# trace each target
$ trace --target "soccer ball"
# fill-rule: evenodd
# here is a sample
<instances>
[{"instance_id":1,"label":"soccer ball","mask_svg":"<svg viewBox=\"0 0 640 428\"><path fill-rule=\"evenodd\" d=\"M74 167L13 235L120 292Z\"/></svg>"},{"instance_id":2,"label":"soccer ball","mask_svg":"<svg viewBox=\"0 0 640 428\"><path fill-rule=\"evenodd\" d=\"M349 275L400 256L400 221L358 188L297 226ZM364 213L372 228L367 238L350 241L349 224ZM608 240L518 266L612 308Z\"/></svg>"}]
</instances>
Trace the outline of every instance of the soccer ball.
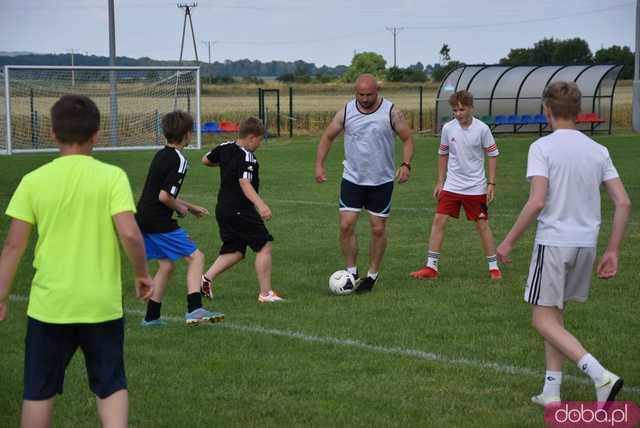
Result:
<instances>
[{"instance_id":1,"label":"soccer ball","mask_svg":"<svg viewBox=\"0 0 640 428\"><path fill-rule=\"evenodd\" d=\"M349 294L353 292L355 288L355 280L352 274L344 270L340 270L335 272L330 276L329 281L329 289L332 294L339 295Z\"/></svg>"}]
</instances>

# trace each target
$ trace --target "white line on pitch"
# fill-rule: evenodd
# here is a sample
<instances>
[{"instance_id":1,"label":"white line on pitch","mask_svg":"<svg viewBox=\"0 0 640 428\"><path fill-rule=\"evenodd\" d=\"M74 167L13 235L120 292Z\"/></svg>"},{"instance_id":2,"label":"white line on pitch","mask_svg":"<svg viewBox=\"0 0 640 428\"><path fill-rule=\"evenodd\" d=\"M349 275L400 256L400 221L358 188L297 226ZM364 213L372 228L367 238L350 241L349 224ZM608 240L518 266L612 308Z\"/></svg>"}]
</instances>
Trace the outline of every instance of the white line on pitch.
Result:
<instances>
[{"instance_id":1,"label":"white line on pitch","mask_svg":"<svg viewBox=\"0 0 640 428\"><path fill-rule=\"evenodd\" d=\"M395 355L440 363L445 365L464 366L476 368L493 370L498 372L535 377L540 377L541 371L529 368L507 365L494 362L473 359L462 357L451 357L427 351L398 347L389 347L370 344L359 340L338 338L329 336L323 336L311 335L300 332L270 328L257 325L249 325L225 321L225 322L213 324L218 328L223 328L235 331L282 337L299 340L306 342L334 345L355 348L371 352ZM578 377L571 375L564 375L564 379L568 379L578 384L591 385L591 381L583 377ZM624 392L640 396L640 386L631 385L623 388ZM184 318L170 315L161 317L165 320L173 322L184 322ZM126 314L143 316L145 312L138 309L125 309ZM19 295L11 295L10 299L15 301L26 302L29 298Z\"/></svg>"}]
</instances>

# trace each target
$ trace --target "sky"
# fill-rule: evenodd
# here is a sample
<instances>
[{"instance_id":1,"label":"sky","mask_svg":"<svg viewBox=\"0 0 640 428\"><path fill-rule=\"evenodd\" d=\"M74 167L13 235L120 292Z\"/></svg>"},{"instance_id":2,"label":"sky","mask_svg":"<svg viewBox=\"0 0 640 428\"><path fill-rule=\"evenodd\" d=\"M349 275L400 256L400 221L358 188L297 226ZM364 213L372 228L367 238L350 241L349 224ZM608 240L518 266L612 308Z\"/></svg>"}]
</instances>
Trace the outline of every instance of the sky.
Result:
<instances>
[{"instance_id":1,"label":"sky","mask_svg":"<svg viewBox=\"0 0 640 428\"><path fill-rule=\"evenodd\" d=\"M380 0L236 0L200 0L192 13L198 52L201 61L208 61L208 52L204 41L212 41L212 61L247 59L264 61L279 60L302 60L320 65L348 65L355 52L372 51L383 55L389 66L393 64L394 51L393 34L387 28L398 27L397 40L397 65L403 67L420 62L426 65L439 62L439 51L444 42L450 46L452 59L470 63L496 63L513 48L532 47L537 40L551 37L563 39L577 37L585 39L593 51L616 44L629 46L635 51L635 1L631 0ZM55 53L76 52L108 56L108 0L0 0L0 51L26 51L38 53ZM116 51L118 56L143 57L166 60L179 59L184 10L177 7L177 2L168 0L115 0ZM187 26L184 59L194 59L193 45Z\"/></svg>"}]
</instances>

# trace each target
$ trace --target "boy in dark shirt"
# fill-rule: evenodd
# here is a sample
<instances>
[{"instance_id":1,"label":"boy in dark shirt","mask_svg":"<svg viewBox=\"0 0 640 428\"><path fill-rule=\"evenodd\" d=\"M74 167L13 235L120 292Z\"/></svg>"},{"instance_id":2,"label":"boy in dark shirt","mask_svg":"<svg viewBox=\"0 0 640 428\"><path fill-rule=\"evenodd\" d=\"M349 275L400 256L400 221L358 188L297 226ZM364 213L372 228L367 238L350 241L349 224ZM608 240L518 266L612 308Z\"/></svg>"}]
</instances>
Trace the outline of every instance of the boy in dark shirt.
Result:
<instances>
[{"instance_id":1,"label":"boy in dark shirt","mask_svg":"<svg viewBox=\"0 0 640 428\"><path fill-rule=\"evenodd\" d=\"M255 268L260 286L258 301L262 303L271 303L283 301L271 288L272 254L272 237L263 222L272 218L271 210L258 194L259 188L259 165L254 153L259 148L264 132L264 126L259 119L251 117L240 123L239 140L230 141L217 146L202 158L203 164L210 167L219 166L221 180L216 209L216 217L222 242L219 256L202 278L201 293L212 299L212 283L218 275L243 259L248 245L256 254Z\"/></svg>"},{"instance_id":2,"label":"boy in dark shirt","mask_svg":"<svg viewBox=\"0 0 640 428\"><path fill-rule=\"evenodd\" d=\"M214 322L223 320L224 314L209 311L203 308L199 289L205 258L203 253L199 251L185 230L172 217L174 210L180 218L190 213L199 218L209 214L207 209L187 202L177 197L188 168L187 160L181 151L188 145L192 135L193 119L190 114L182 111L174 111L165 115L162 120L163 133L167 140L165 147L157 152L150 166L143 192L138 203L136 219L144 237L147 260L158 260L159 267L154 277L154 292L148 303L146 316L142 322L142 326L161 326L167 323L160 319L161 303L167 284L176 265L176 260L183 258L188 262L187 281L187 298L188 306L185 320L187 324L195 324L209 321Z\"/></svg>"}]
</instances>

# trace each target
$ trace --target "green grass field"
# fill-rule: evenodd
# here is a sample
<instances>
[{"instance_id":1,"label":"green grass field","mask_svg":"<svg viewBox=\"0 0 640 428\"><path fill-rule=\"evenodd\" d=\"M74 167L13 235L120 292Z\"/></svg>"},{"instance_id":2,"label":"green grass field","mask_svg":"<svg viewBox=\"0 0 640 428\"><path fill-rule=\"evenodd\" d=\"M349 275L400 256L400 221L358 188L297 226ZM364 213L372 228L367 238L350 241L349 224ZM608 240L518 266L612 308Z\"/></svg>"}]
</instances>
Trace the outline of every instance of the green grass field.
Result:
<instances>
[{"instance_id":1,"label":"green grass field","mask_svg":"<svg viewBox=\"0 0 640 428\"><path fill-rule=\"evenodd\" d=\"M129 266L125 267L126 358L130 395L130 422L133 427L205 426L210 427L280 426L411 427L417 426L544 427L543 410L529 403L529 397L540 390L544 371L542 342L530 325L530 308L521 300L534 236L532 227L513 252L513 265L504 267L504 281L493 284L488 278L479 240L472 224L464 220L450 221L441 258L441 277L435 282L413 280L408 273L421 265L435 205L431 195L437 167L437 141L432 137L417 137L411 181L395 188L392 212L388 225L389 244L375 292L364 296L330 296L326 288L329 274L344 267L339 247L337 199L342 157L341 142L335 144L328 160L328 182L318 186L312 177L317 138L269 140L256 154L261 164L261 193L275 215L268 225L274 237L274 287L290 301L279 305L259 305L252 254L217 281L215 299L209 307L227 314L223 324L186 328L181 321L185 308L185 264L180 264L170 284L162 310L171 322L167 329L146 330L139 326L144 306L134 299ZM602 363L624 377L627 386L618 399L640 401L640 321L638 317L639 287L640 215L635 208L621 252L619 276L608 282L594 279L590 301L568 306L567 325ZM20 413L26 308L31 276L33 241L14 281L8 319L0 324L0 426L18 426ZM498 138L500 150L497 197L489 213L497 242L508 232L529 193L525 175L527 147L535 136ZM77 354L68 369L64 394L57 399L54 426L69 427L98 426L94 400L88 388L82 355ZM597 137L609 149L635 206L640 206L640 146L635 136ZM203 151L187 151L191 166L180 196L213 210L219 181L218 171L199 165ZM22 175L53 158L49 155L1 157L0 207L3 213ZM153 152L98 153L97 158L123 167L129 175L137 199ZM212 262L220 244L214 217L197 220L193 216L180 221ZM563 398L593 400L593 388L572 364L567 362ZM361 272L367 269L368 223L364 217L358 226ZM612 204L604 202L600 250L610 231ZM0 216L0 240L6 237L9 220Z\"/></svg>"}]
</instances>

